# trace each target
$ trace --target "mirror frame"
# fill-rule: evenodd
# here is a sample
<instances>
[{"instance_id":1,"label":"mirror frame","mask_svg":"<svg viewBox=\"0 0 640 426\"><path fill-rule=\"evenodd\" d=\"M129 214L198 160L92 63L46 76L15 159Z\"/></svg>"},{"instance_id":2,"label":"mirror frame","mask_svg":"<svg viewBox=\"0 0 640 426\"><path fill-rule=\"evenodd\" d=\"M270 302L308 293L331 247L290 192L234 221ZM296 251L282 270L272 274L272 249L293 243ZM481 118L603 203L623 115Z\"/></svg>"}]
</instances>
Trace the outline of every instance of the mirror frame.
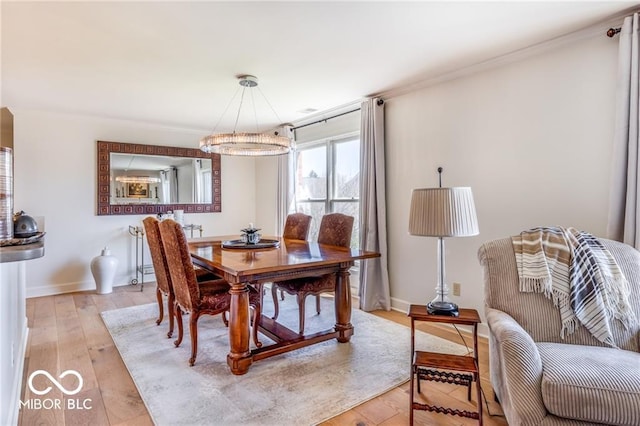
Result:
<instances>
[{"instance_id":1,"label":"mirror frame","mask_svg":"<svg viewBox=\"0 0 640 426\"><path fill-rule=\"evenodd\" d=\"M182 209L186 213L204 213L221 212L221 155L206 153L198 149L117 142L97 141L97 215L132 215L155 214ZM181 157L212 159L212 204L125 204L119 205L110 203L110 157L111 153Z\"/></svg>"}]
</instances>

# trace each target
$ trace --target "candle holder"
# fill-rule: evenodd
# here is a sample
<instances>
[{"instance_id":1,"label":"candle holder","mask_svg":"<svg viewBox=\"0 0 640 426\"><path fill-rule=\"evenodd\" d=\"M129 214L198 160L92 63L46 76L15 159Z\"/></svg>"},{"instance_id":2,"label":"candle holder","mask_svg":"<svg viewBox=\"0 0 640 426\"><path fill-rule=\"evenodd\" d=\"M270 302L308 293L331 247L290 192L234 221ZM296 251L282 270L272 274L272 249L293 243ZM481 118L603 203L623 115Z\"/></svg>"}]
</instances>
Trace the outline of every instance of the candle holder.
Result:
<instances>
[{"instance_id":1,"label":"candle holder","mask_svg":"<svg viewBox=\"0 0 640 426\"><path fill-rule=\"evenodd\" d=\"M250 227L249 228L245 228L241 230L242 234L241 235L241 240L246 244L255 244L259 243L261 236L262 235L257 232L261 230L250 225Z\"/></svg>"}]
</instances>

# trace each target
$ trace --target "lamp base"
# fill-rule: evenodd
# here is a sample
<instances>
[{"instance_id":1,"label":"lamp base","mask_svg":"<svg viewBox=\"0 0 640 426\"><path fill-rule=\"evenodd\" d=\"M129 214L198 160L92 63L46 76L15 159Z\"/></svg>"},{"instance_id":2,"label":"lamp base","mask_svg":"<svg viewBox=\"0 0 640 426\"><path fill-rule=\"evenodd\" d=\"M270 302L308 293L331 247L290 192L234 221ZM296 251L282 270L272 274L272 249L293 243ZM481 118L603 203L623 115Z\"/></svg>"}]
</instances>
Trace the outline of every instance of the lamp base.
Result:
<instances>
[{"instance_id":1,"label":"lamp base","mask_svg":"<svg viewBox=\"0 0 640 426\"><path fill-rule=\"evenodd\" d=\"M443 301L431 301L427 306L427 313L434 315L440 315L458 317L459 315L458 306L454 303Z\"/></svg>"}]
</instances>

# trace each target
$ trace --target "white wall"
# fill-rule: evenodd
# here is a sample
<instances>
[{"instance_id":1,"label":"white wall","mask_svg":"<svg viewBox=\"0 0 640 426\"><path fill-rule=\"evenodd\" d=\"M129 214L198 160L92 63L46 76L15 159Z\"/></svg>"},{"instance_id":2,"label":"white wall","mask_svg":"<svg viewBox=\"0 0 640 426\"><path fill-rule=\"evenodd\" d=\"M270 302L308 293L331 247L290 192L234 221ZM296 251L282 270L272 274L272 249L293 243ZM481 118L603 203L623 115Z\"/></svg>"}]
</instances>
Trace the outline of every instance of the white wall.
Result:
<instances>
[{"instance_id":1,"label":"white wall","mask_svg":"<svg viewBox=\"0 0 640 426\"><path fill-rule=\"evenodd\" d=\"M14 114L15 211L24 210L28 215L45 217L46 254L43 258L31 261L27 266L27 297L96 288L89 269L91 259L100 254L101 248L107 244L119 260L119 264L115 285L126 285L134 275L134 239L128 235L128 225L140 225L144 216L96 216L96 141L101 140L173 146L196 147L202 132L156 126L125 121L94 118L16 109L11 109ZM248 223L255 220L255 161L250 158L222 157L222 213L185 214L186 223L203 224L204 235L227 234L238 231Z\"/></svg>"},{"instance_id":2,"label":"white wall","mask_svg":"<svg viewBox=\"0 0 640 426\"><path fill-rule=\"evenodd\" d=\"M255 182L256 190L256 216L253 222L255 227L260 228L262 235L275 235L277 227L276 224L277 201L278 161L277 156L267 156L269 157L256 158Z\"/></svg>"},{"instance_id":3,"label":"white wall","mask_svg":"<svg viewBox=\"0 0 640 426\"><path fill-rule=\"evenodd\" d=\"M28 334L25 301L25 265L35 260L0 263L0 315L1 328L0 339L0 424L5 425L17 424L19 400L25 361L25 353Z\"/></svg>"},{"instance_id":4,"label":"white wall","mask_svg":"<svg viewBox=\"0 0 640 426\"><path fill-rule=\"evenodd\" d=\"M473 307L483 312L482 272L476 257L477 250L484 241L511 235L537 225L571 226L605 237L609 178L614 116L617 41L599 35L514 63L386 100L387 201L391 292L395 307L406 309L406 303L424 303L435 297L436 265L436 239L412 236L407 233L411 190L415 188L437 186L437 166L443 166L443 186L471 186L474 192L480 228L479 237L446 239L447 283L462 282L462 296L452 298L463 307Z\"/></svg>"},{"instance_id":5,"label":"white wall","mask_svg":"<svg viewBox=\"0 0 640 426\"><path fill-rule=\"evenodd\" d=\"M484 311L483 300L482 271L475 255L482 242L511 235L535 226L571 226L605 237L615 103L615 81L617 65L617 41L598 34L513 63L399 96L386 99L386 118L387 203L390 283L393 307L404 311L409 303L425 303L435 297L436 267L436 239L408 235L408 219L412 188L437 186L437 166L444 167L443 182L444 186L471 186L474 192L480 228L480 236L446 240L447 283L462 283L461 296L452 298L459 305ZM274 192L275 161L260 158L257 163L256 190L259 201L261 221L265 223L276 213L268 212L272 200L266 195Z\"/></svg>"}]
</instances>

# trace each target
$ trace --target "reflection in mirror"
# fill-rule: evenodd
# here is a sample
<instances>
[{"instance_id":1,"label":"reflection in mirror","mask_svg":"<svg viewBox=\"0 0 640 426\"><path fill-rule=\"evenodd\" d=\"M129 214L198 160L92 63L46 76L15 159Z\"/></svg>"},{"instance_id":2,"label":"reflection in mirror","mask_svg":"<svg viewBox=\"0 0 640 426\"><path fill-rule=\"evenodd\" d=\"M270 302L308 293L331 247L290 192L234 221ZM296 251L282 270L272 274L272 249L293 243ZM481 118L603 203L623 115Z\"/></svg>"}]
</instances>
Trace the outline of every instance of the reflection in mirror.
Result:
<instances>
[{"instance_id":1,"label":"reflection in mirror","mask_svg":"<svg viewBox=\"0 0 640 426\"><path fill-rule=\"evenodd\" d=\"M212 191L211 185L212 179L212 160L208 159L115 153L110 153L110 160L111 168L110 204L188 204L211 203Z\"/></svg>"},{"instance_id":2,"label":"reflection in mirror","mask_svg":"<svg viewBox=\"0 0 640 426\"><path fill-rule=\"evenodd\" d=\"M175 210L182 210L187 213L221 212L221 190L220 155L205 153L197 149L98 141L97 145L98 151L98 215L145 214L164 213Z\"/></svg>"}]
</instances>

